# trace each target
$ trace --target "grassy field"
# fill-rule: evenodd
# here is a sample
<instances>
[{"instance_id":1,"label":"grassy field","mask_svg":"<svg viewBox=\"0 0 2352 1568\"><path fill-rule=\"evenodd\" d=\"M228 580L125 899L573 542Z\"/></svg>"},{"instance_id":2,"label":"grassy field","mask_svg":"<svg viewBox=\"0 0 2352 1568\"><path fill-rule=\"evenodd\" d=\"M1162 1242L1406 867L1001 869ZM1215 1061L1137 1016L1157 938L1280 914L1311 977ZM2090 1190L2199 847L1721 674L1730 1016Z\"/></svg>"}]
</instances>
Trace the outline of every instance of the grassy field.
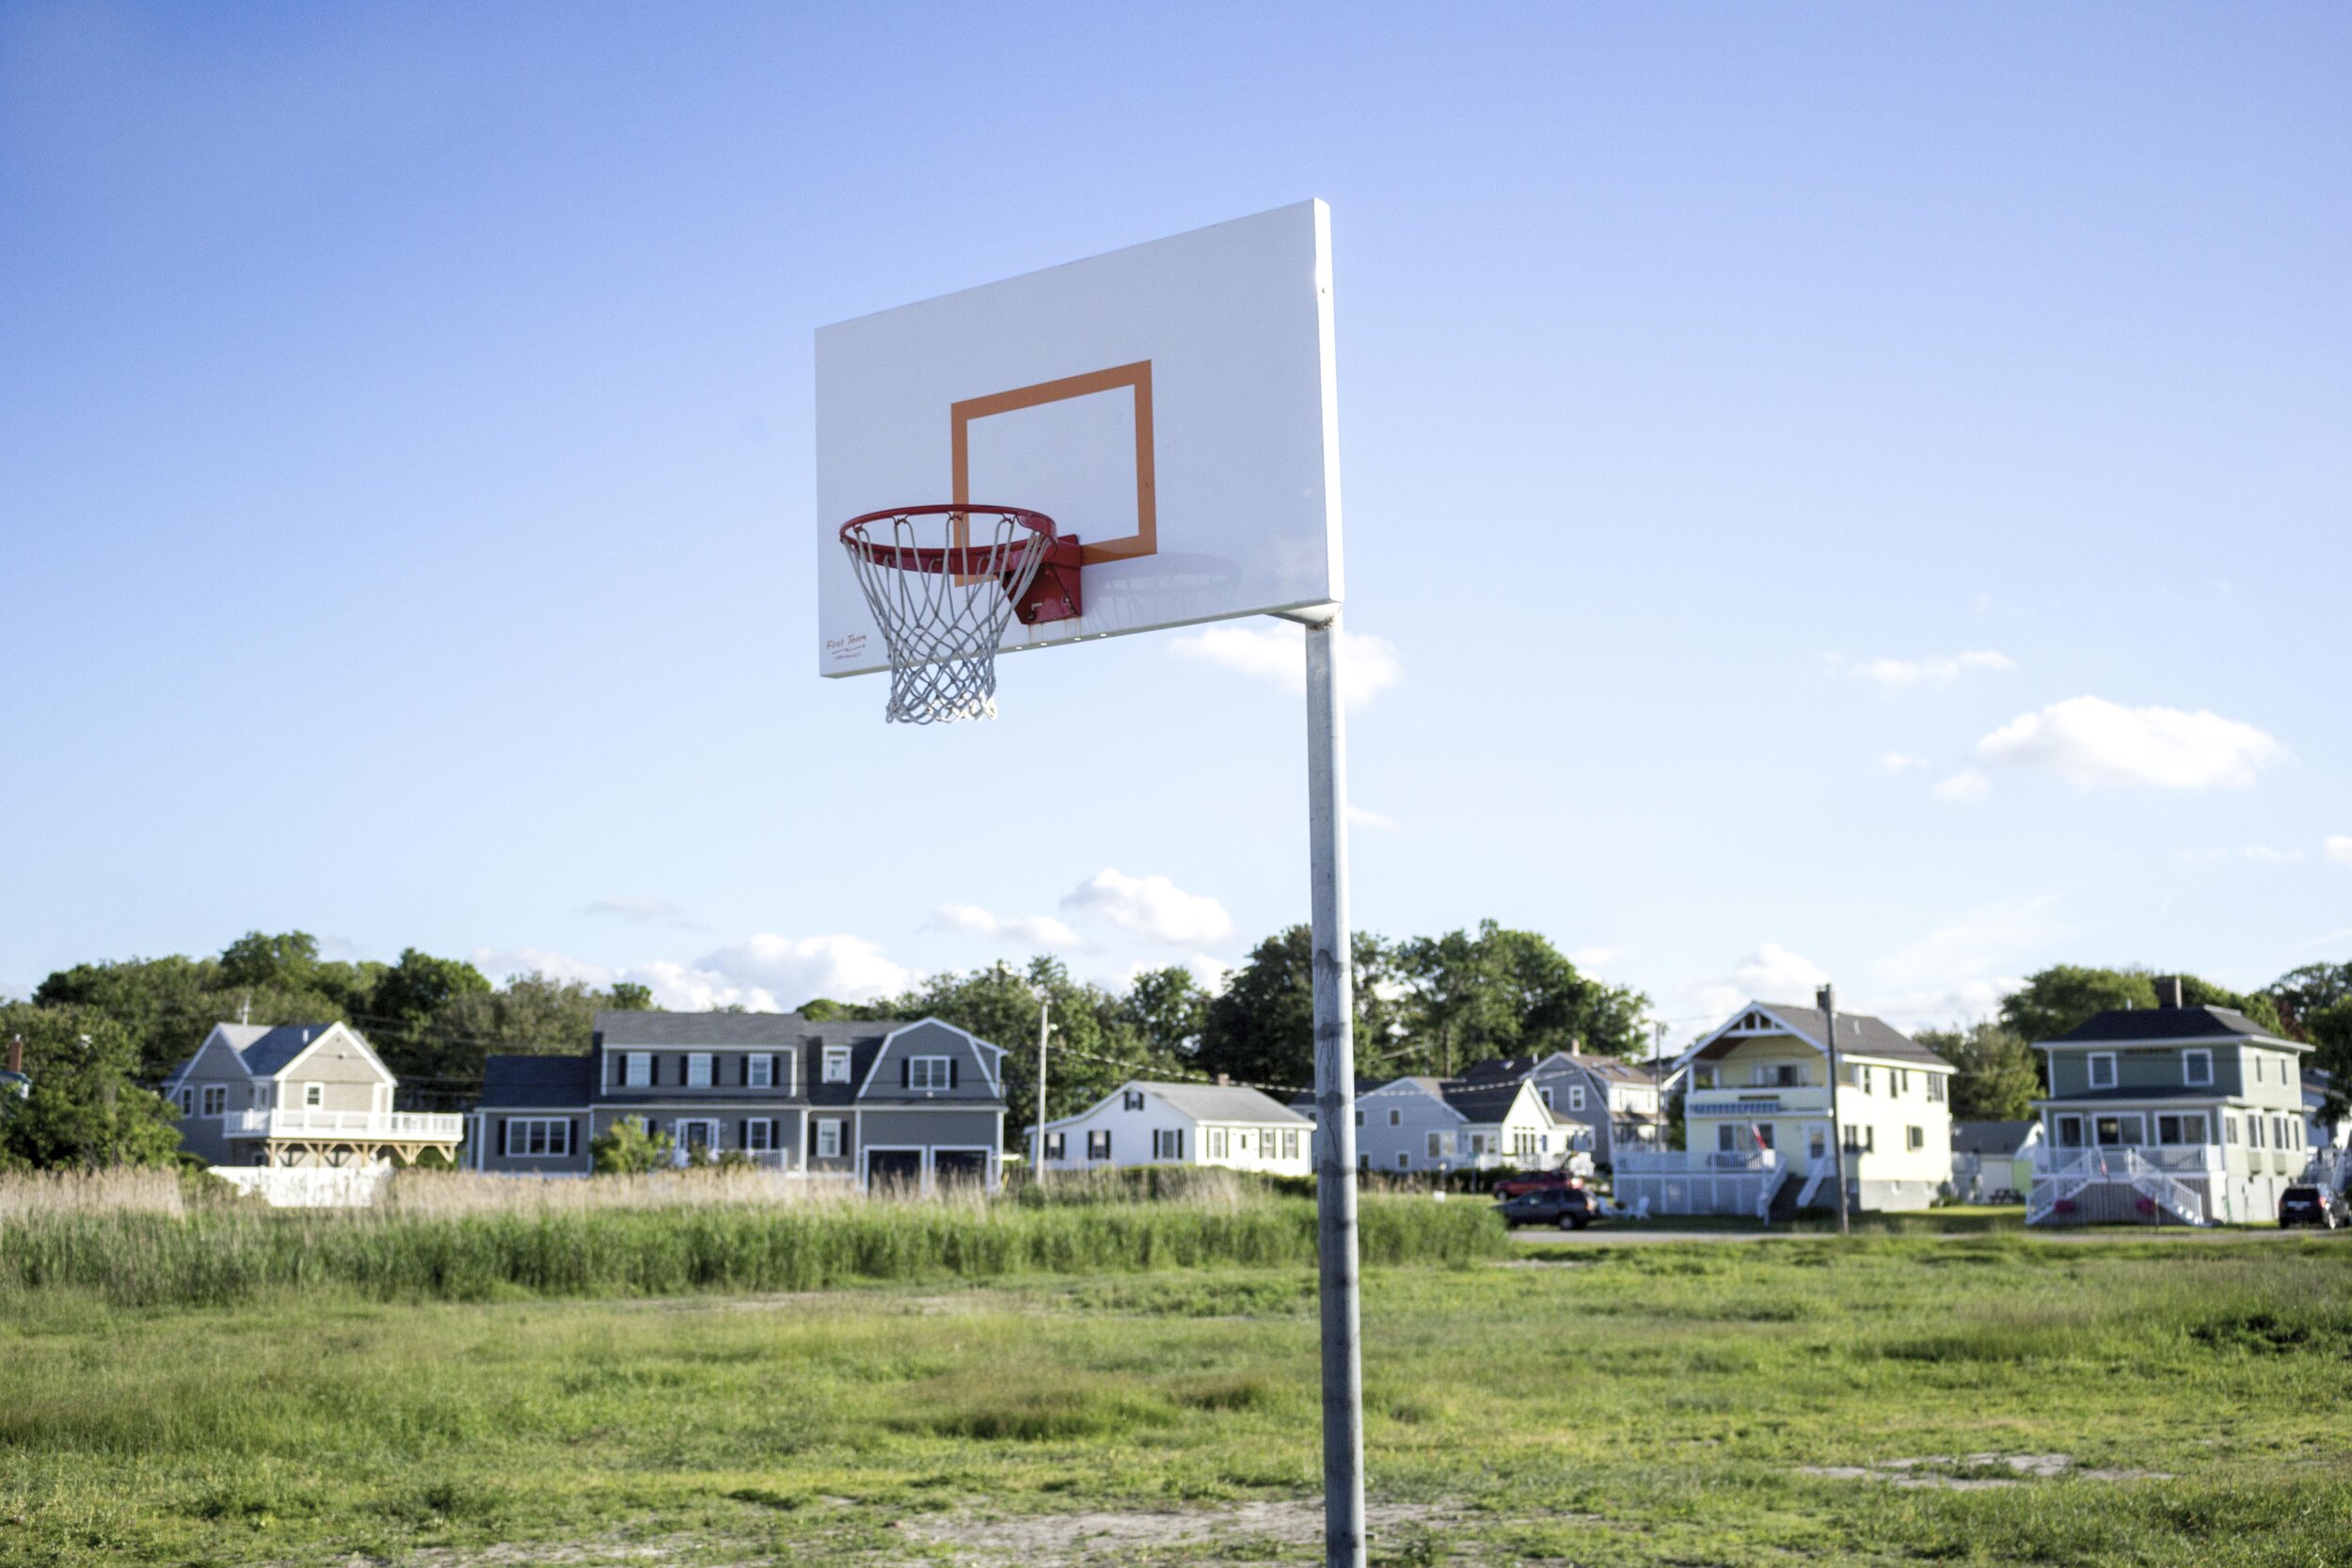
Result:
<instances>
[{"instance_id":1,"label":"grassy field","mask_svg":"<svg viewBox=\"0 0 2352 1568\"><path fill-rule=\"evenodd\" d=\"M200 1308L123 1307L83 1289L17 1292L0 1318L0 1561L29 1564L575 1563L1027 1564L1314 1561L1316 1444L1311 1275L1289 1266L1105 1273L784 1295L389 1303L335 1288ZM1377 1563L2350 1563L2352 1529L2352 1243L2258 1238L2221 1247L2137 1239L2083 1244L1990 1235L1549 1250L1493 1266L1371 1270L1365 1316Z\"/></svg>"}]
</instances>

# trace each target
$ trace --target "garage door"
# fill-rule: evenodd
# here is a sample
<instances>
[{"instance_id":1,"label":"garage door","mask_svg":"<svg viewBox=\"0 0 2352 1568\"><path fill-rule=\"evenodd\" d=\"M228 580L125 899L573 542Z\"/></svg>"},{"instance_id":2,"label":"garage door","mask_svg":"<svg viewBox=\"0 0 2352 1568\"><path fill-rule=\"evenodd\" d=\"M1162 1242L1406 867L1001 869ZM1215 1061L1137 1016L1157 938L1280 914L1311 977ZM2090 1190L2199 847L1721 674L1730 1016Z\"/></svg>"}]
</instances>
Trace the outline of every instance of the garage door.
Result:
<instances>
[{"instance_id":1,"label":"garage door","mask_svg":"<svg viewBox=\"0 0 2352 1568\"><path fill-rule=\"evenodd\" d=\"M892 1188L912 1192L919 1190L922 1178L922 1151L915 1149L869 1149L866 1156L868 1187L877 1190Z\"/></svg>"},{"instance_id":2,"label":"garage door","mask_svg":"<svg viewBox=\"0 0 2352 1568\"><path fill-rule=\"evenodd\" d=\"M988 1178L988 1155L985 1149L936 1149L933 1154L935 1179L940 1185L984 1185Z\"/></svg>"}]
</instances>

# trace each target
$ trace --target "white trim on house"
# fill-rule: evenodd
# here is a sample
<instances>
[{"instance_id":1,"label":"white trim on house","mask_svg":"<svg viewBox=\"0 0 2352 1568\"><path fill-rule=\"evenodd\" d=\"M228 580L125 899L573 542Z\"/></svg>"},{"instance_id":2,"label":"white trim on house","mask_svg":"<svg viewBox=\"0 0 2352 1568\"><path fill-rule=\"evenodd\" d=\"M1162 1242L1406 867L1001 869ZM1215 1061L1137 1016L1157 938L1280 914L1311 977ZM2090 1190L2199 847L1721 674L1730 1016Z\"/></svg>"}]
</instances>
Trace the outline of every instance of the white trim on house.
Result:
<instances>
[{"instance_id":1,"label":"white trim on house","mask_svg":"<svg viewBox=\"0 0 2352 1568\"><path fill-rule=\"evenodd\" d=\"M361 1054L384 1083L396 1087L397 1080L361 1036L341 1022L328 1024L315 1037L274 1073L265 1077L285 1082L298 1066L311 1053L325 1044L330 1036L340 1033L348 1037L358 1049Z\"/></svg>"},{"instance_id":2,"label":"white trim on house","mask_svg":"<svg viewBox=\"0 0 2352 1568\"><path fill-rule=\"evenodd\" d=\"M903 1024L885 1034L873 1057L865 1079L856 1090L857 1098L864 1099L871 1088L873 1080L895 1040L900 1036L918 1028L935 1027L946 1030L961 1037L972 1047L991 1092L1001 1099L1001 1063L1007 1050L981 1039L969 1032L931 1016ZM985 1053L995 1053L996 1061L992 1065Z\"/></svg>"},{"instance_id":3,"label":"white trim on house","mask_svg":"<svg viewBox=\"0 0 2352 1568\"><path fill-rule=\"evenodd\" d=\"M870 1164L873 1154L883 1152L912 1152L918 1156L918 1190L929 1188L931 1164L929 1145L861 1145L857 1156L857 1180L861 1191L871 1191Z\"/></svg>"},{"instance_id":4,"label":"white trim on house","mask_svg":"<svg viewBox=\"0 0 2352 1568\"><path fill-rule=\"evenodd\" d=\"M215 1024L197 1050L173 1076L166 1080L164 1089L167 1094L183 1083L192 1072L206 1052L217 1044L230 1054L236 1070L249 1083L264 1082L254 1074L245 1062L240 1052L221 1034L221 1025Z\"/></svg>"}]
</instances>

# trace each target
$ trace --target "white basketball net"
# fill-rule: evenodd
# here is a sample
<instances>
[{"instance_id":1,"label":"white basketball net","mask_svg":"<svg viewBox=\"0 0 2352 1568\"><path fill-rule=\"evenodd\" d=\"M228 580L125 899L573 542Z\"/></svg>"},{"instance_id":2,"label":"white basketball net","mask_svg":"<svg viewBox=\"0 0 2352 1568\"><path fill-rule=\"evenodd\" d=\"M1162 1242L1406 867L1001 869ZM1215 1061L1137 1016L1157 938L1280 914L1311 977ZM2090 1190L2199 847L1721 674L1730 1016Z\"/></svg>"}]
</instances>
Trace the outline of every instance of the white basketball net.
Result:
<instances>
[{"instance_id":1,"label":"white basketball net","mask_svg":"<svg viewBox=\"0 0 2352 1568\"><path fill-rule=\"evenodd\" d=\"M962 513L878 517L851 528L842 538L862 590L881 629L892 667L886 721L921 724L995 716L993 662L1005 626L1035 578L1050 547L1048 537L1005 514L976 507Z\"/></svg>"}]
</instances>

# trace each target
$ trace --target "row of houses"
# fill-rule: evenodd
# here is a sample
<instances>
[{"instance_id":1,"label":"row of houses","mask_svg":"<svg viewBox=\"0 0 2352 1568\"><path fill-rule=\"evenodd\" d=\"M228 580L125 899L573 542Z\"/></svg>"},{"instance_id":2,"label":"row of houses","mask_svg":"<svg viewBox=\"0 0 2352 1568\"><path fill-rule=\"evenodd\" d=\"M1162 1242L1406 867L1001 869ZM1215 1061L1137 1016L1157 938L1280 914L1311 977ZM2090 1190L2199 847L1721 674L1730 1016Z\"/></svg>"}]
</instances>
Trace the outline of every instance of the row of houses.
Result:
<instances>
[{"instance_id":1,"label":"row of houses","mask_svg":"<svg viewBox=\"0 0 2352 1568\"><path fill-rule=\"evenodd\" d=\"M1850 1203L1859 1210L1922 1209L1941 1197L2025 1199L2033 1224L2153 1219L2196 1224L2272 1216L2280 1188L2317 1172L2340 1185L2347 1128L2322 1124L2298 1046L2226 1008L2184 1006L2174 981L2161 1007L2104 1012L2060 1038L2042 1042L2050 1090L2026 1123L1953 1123L1949 1064L1880 1019L1837 1014L1834 1085L1829 1015L1817 1007L1753 1001L1673 1060L1651 1067L1572 1052L1483 1062L1450 1080L1416 1075L1358 1085L1351 1111L1362 1167L1406 1176L1505 1169L1609 1169L1618 1203L1638 1212L1783 1215L1831 1203L1841 1164ZM345 1025L218 1026L167 1083L188 1149L222 1165L337 1165L412 1162L429 1149L483 1173L584 1175L596 1139L623 1120L669 1140L678 1158L727 1154L778 1171L872 1184L997 1183L1005 1147L1004 1049L937 1020L882 1023L805 1020L798 1014L599 1012L585 1053L490 1056L477 1107L463 1116L396 1111L396 1081L360 1034ZM1080 1113L1027 1132L1028 1159L1051 1172L1172 1163L1303 1176L1314 1169L1315 1105L1235 1085L1135 1081ZM1668 1096L1681 1090L1681 1148L1669 1148Z\"/></svg>"}]
</instances>

